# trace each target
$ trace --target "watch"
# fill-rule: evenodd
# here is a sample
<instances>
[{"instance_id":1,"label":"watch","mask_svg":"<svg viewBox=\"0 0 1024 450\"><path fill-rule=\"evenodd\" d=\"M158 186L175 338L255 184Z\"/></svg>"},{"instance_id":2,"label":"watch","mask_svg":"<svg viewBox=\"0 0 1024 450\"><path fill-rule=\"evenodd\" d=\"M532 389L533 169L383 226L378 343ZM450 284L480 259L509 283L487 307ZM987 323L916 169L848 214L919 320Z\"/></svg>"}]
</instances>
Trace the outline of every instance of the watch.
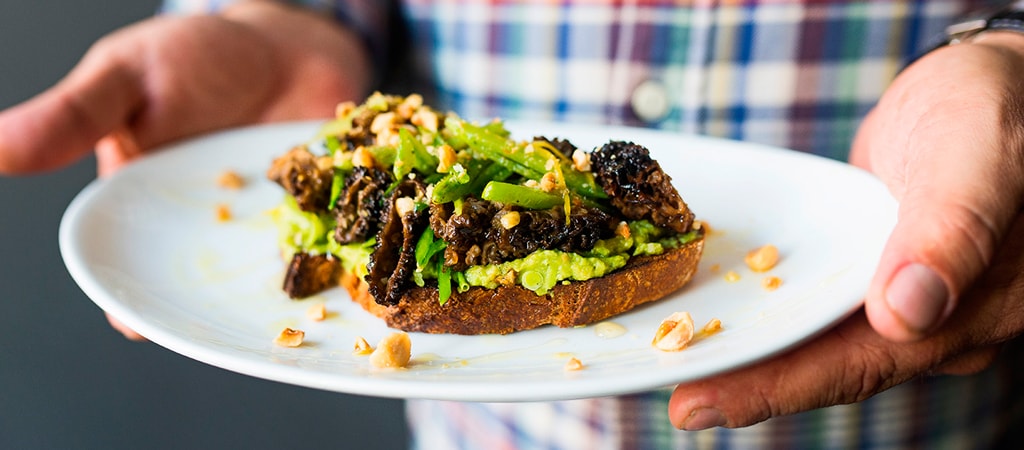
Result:
<instances>
[{"instance_id":1,"label":"watch","mask_svg":"<svg viewBox=\"0 0 1024 450\"><path fill-rule=\"evenodd\" d=\"M957 44L968 40L985 31L1000 30L1014 31L1024 33L1024 0L1019 0L994 11L977 13L959 22L948 26L945 30L945 41L943 45Z\"/></svg>"}]
</instances>

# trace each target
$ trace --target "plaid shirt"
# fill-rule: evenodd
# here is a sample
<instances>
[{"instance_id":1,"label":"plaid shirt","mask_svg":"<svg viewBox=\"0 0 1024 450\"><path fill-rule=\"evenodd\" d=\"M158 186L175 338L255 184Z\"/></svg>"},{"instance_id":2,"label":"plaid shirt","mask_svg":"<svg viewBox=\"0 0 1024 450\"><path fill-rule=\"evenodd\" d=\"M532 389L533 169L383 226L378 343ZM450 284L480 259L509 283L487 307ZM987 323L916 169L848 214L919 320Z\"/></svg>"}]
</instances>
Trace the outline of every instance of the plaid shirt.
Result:
<instances>
[{"instance_id":1,"label":"plaid shirt","mask_svg":"<svg viewBox=\"0 0 1024 450\"><path fill-rule=\"evenodd\" d=\"M359 31L380 61L396 61L399 55L387 51L408 45L418 77L428 83L417 86L439 105L471 118L518 118L646 126L758 142L844 159L857 125L902 66L934 43L946 24L982 2L973 0L728 0L456 1L408 0L394 7L388 1L354 0L349 1L307 0L306 5L335 12L335 17ZM896 387L863 402L774 419L748 428L681 432L673 430L666 417L668 390L615 398L527 404L481 404L410 400L408 410L415 444L426 449L459 448L501 449L510 448L848 448L863 447L988 448L1001 444L990 439L1023 422L1022 391L1012 383L1024 375L1020 357L1004 357L995 367L975 376L922 378ZM226 1L167 1L167 10L213 10ZM399 14L408 42L388 34Z\"/></svg>"}]
</instances>

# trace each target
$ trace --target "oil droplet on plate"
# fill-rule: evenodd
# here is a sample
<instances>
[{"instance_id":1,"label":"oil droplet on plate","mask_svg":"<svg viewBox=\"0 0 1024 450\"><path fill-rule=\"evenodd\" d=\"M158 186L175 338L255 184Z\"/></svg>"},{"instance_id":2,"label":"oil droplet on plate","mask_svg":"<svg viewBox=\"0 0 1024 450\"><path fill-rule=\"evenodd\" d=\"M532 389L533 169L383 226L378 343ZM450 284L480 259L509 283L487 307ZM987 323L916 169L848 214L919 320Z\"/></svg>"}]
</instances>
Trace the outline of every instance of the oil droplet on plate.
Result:
<instances>
[{"instance_id":1,"label":"oil droplet on plate","mask_svg":"<svg viewBox=\"0 0 1024 450\"><path fill-rule=\"evenodd\" d=\"M612 339L623 336L627 331L627 329L621 325L613 322L600 322L594 326L594 333L597 337L605 339Z\"/></svg>"}]
</instances>

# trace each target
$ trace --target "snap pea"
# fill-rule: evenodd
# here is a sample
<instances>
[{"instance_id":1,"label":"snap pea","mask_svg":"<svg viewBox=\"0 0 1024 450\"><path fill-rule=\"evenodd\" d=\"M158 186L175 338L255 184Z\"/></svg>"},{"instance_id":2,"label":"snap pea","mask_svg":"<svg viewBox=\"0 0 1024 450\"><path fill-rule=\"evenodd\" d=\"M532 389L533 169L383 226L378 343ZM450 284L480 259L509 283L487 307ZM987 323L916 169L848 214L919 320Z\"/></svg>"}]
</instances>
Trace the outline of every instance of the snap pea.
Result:
<instances>
[{"instance_id":1,"label":"snap pea","mask_svg":"<svg viewBox=\"0 0 1024 450\"><path fill-rule=\"evenodd\" d=\"M549 171L549 165L552 160L559 165L567 187L572 191L586 197L599 199L608 197L596 183L591 173L578 171L567 162L541 147L534 147L534 151L526 151L524 147L504 137L491 132L487 129L449 116L445 123L445 127L451 138L465 143L473 151L525 177L538 180Z\"/></svg>"},{"instance_id":2,"label":"snap pea","mask_svg":"<svg viewBox=\"0 0 1024 450\"><path fill-rule=\"evenodd\" d=\"M487 184L480 197L485 200L507 204L512 204L529 209L547 209L563 204L563 196L546 192L536 188L508 183L492 181Z\"/></svg>"},{"instance_id":3,"label":"snap pea","mask_svg":"<svg viewBox=\"0 0 1024 450\"><path fill-rule=\"evenodd\" d=\"M472 160L467 163L468 167L459 166L463 170L453 170L435 184L432 193L432 201L436 203L444 203L470 195L479 195L489 181L501 181L511 176L512 171L502 165L478 160Z\"/></svg>"}]
</instances>

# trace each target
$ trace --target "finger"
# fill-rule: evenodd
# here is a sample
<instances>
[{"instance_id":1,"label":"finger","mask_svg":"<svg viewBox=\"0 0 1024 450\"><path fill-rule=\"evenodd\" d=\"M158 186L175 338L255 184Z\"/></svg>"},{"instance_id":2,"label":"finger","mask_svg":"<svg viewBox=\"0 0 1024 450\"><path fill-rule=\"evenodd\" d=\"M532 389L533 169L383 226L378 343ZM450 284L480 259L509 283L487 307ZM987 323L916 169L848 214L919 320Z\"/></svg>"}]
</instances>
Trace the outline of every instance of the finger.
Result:
<instances>
[{"instance_id":1,"label":"finger","mask_svg":"<svg viewBox=\"0 0 1024 450\"><path fill-rule=\"evenodd\" d=\"M107 312L106 316L112 328L121 333L127 339L138 342L145 342L147 339L125 325L108 313Z\"/></svg>"},{"instance_id":2,"label":"finger","mask_svg":"<svg viewBox=\"0 0 1024 450\"><path fill-rule=\"evenodd\" d=\"M898 221L886 245L866 298L866 311L871 324L885 337L898 341L920 339L942 324L956 307L961 295L989 265L1013 218L1020 209L1024 191L1024 169L1008 155L1016 149L999 152L987 151L999 146L988 137L998 135L994 129L953 130L947 132L927 131L936 134L928 142L934 146L923 151L911 151L912 157L904 162Z\"/></svg>"},{"instance_id":3,"label":"finger","mask_svg":"<svg viewBox=\"0 0 1024 450\"><path fill-rule=\"evenodd\" d=\"M832 405L856 402L908 379L916 372L929 368L935 352L925 351L922 343L898 344L889 342L873 331L862 313L857 313L834 330L791 352L737 371L676 387L669 402L669 417L675 427L687 430L696 430L719 426L734 428L748 426L776 416L787 415Z\"/></svg>"},{"instance_id":4,"label":"finger","mask_svg":"<svg viewBox=\"0 0 1024 450\"><path fill-rule=\"evenodd\" d=\"M101 48L91 52L66 78L49 90L21 104L0 113L0 173L25 174L54 169L70 163L89 153L100 138L129 122L133 114L144 100L138 80L129 66L108 55Z\"/></svg>"},{"instance_id":5,"label":"finger","mask_svg":"<svg viewBox=\"0 0 1024 450\"><path fill-rule=\"evenodd\" d=\"M121 128L110 133L99 140L96 145L97 167L97 172L100 177L105 177L113 174L116 170L130 162L142 156L143 152L137 141L131 133L125 129Z\"/></svg>"}]
</instances>

